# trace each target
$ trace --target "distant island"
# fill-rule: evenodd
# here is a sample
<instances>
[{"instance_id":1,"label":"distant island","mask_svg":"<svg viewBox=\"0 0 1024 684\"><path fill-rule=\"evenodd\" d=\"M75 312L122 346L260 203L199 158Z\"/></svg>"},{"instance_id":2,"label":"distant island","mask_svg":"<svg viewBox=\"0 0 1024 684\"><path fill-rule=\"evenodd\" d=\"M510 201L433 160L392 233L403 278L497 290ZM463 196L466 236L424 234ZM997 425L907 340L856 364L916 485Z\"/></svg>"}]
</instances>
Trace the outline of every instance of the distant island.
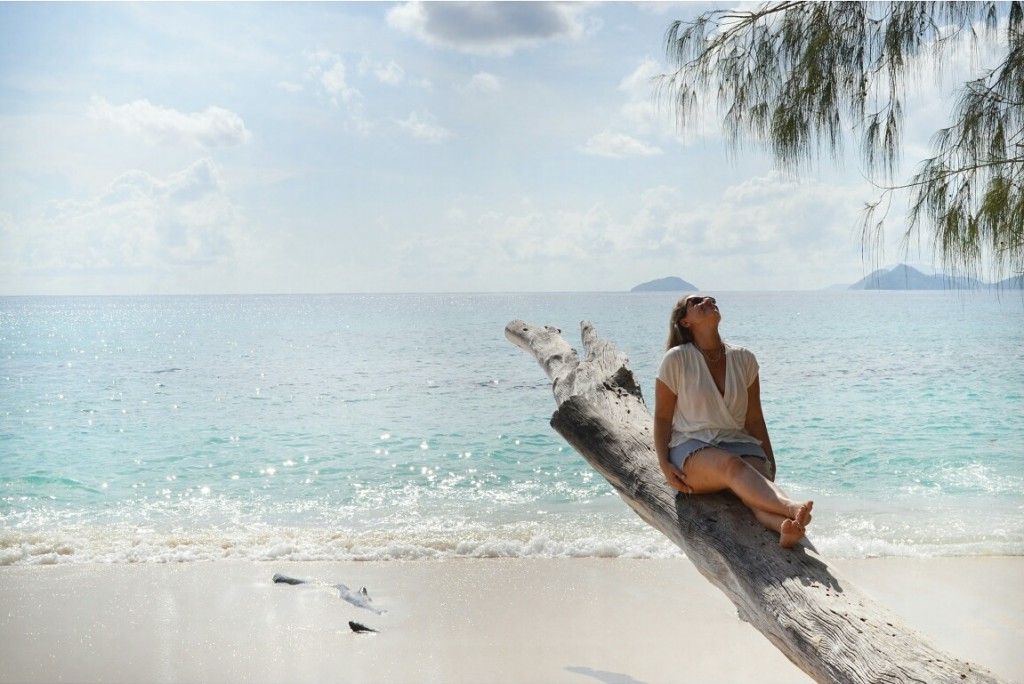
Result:
<instances>
[{"instance_id":1,"label":"distant island","mask_svg":"<svg viewBox=\"0 0 1024 684\"><path fill-rule=\"evenodd\" d=\"M678 277L666 277L643 283L632 288L630 292L690 292L700 290L696 286Z\"/></svg>"},{"instance_id":2,"label":"distant island","mask_svg":"<svg viewBox=\"0 0 1024 684\"><path fill-rule=\"evenodd\" d=\"M1009 278L994 284L985 283L974 278L940 274L928 275L906 264L900 264L894 267L879 269L847 288L851 290L945 290L968 289L1021 289L1024 281L1021 277Z\"/></svg>"},{"instance_id":3,"label":"distant island","mask_svg":"<svg viewBox=\"0 0 1024 684\"><path fill-rule=\"evenodd\" d=\"M851 285L834 285L826 289L833 290L959 290L963 289L998 290L1011 290L1024 289L1024 276L1016 276L994 283L987 283L974 278L963 276L952 276L939 273L927 274L907 264L901 263L895 266L878 269L859 281ZM629 292L699 292L700 288L689 282L677 277L665 277L642 283L632 288Z\"/></svg>"}]
</instances>

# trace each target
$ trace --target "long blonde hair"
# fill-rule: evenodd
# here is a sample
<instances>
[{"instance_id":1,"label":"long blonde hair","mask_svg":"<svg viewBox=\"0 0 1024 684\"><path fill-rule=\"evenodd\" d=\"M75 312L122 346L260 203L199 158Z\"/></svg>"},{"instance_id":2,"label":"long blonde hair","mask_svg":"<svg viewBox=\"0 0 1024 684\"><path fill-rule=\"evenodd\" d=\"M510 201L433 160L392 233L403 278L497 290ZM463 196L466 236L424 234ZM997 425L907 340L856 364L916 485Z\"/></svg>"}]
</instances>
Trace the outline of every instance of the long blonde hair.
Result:
<instances>
[{"instance_id":1,"label":"long blonde hair","mask_svg":"<svg viewBox=\"0 0 1024 684\"><path fill-rule=\"evenodd\" d=\"M694 338L692 332L686 327L679 325L678 321L685 316L688 296L684 296L675 305L672 310L672 314L670 320L669 334L666 345L666 351L683 344L689 343L693 342Z\"/></svg>"}]
</instances>

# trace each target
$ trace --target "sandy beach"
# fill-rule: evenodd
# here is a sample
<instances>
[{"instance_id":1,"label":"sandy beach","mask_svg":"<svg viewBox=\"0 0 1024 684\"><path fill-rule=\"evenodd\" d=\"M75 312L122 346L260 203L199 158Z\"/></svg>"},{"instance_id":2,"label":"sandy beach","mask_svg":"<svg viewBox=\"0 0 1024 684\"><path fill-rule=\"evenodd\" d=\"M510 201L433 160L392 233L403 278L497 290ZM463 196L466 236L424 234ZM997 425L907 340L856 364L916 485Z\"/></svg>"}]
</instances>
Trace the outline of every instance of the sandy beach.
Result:
<instances>
[{"instance_id":1,"label":"sandy beach","mask_svg":"<svg viewBox=\"0 0 1024 684\"><path fill-rule=\"evenodd\" d=\"M580 559L492 559L402 562L210 563L19 566L0 567L0 682L447 682L544 682L626 684L666 682L795 683L811 681L760 634L738 618L732 604L685 560ZM1021 587L1024 557L971 557L920 559L894 558L838 561L833 564L853 583L897 612L952 655L975 662L1010 680L1024 680L1024 602ZM345 603L333 585L340 583L354 589L365 586L382 615ZM274 584L275 572L313 581L302 585ZM378 633L353 633L349 620L377 629Z\"/></svg>"}]
</instances>

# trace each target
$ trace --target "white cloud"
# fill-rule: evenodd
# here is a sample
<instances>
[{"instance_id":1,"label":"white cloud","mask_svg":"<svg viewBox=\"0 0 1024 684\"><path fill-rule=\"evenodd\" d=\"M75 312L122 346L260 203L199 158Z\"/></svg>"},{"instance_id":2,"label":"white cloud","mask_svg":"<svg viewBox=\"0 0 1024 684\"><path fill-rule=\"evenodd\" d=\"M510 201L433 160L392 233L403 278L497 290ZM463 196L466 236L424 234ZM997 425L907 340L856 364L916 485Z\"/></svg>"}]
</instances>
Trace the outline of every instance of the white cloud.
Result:
<instances>
[{"instance_id":1,"label":"white cloud","mask_svg":"<svg viewBox=\"0 0 1024 684\"><path fill-rule=\"evenodd\" d=\"M339 61L334 63L320 74L320 82L326 92L333 100L340 96L342 100L346 101L352 98L356 91L349 87L346 80L346 70L344 64Z\"/></svg>"},{"instance_id":2,"label":"white cloud","mask_svg":"<svg viewBox=\"0 0 1024 684\"><path fill-rule=\"evenodd\" d=\"M377 62L368 57L365 57L360 61L358 70L360 75L373 74L380 82L390 85L398 85L404 80L405 74L404 69L393 60L386 63Z\"/></svg>"},{"instance_id":3,"label":"white cloud","mask_svg":"<svg viewBox=\"0 0 1024 684\"><path fill-rule=\"evenodd\" d=\"M659 87L658 77L667 72L669 67L648 57L641 61L634 70L620 81L618 88L627 98L620 111L625 122L636 133L644 135L656 135L663 139L672 140L687 147L697 140L707 140L720 138L720 124L714 99L709 97L692 114L691 124L683 131L678 130L670 97L671 91L662 92Z\"/></svg>"},{"instance_id":4,"label":"white cloud","mask_svg":"<svg viewBox=\"0 0 1024 684\"><path fill-rule=\"evenodd\" d=\"M546 41L561 39L576 40L589 30L584 20L583 5L575 3L538 2L406 2L391 8L387 15L388 25L415 36L427 44L446 47L470 53L507 56L522 48L534 46Z\"/></svg>"},{"instance_id":5,"label":"white cloud","mask_svg":"<svg viewBox=\"0 0 1024 684\"><path fill-rule=\"evenodd\" d=\"M650 273L677 274L703 287L727 290L775 288L780 281L793 288L817 288L837 282L853 282L861 277L860 247L851 225L863 198L860 186L837 186L813 181L797 182L775 173L741 182L712 197L696 199L685 188L662 185L651 187L632 198L617 198L577 208L545 208L529 202L509 211L487 210L472 212L463 205L447 212L446 231L412 238L398 247L399 258L411 271L440 287L458 287L459 279L477 278L498 289L529 289L530 282L550 287L552 265L578 279L561 286L571 290L627 288L650 278ZM459 264L459 273L451 273L451 264ZM609 280L608 273L623 281Z\"/></svg>"},{"instance_id":6,"label":"white cloud","mask_svg":"<svg viewBox=\"0 0 1024 684\"><path fill-rule=\"evenodd\" d=\"M593 136L579 150L586 154L611 158L641 157L661 155L663 152L660 148L646 144L629 135L606 130Z\"/></svg>"},{"instance_id":7,"label":"white cloud","mask_svg":"<svg viewBox=\"0 0 1024 684\"><path fill-rule=\"evenodd\" d=\"M636 9L642 12L658 15L681 15L688 14L691 9L692 0L661 0L654 2L635 2Z\"/></svg>"},{"instance_id":8,"label":"white cloud","mask_svg":"<svg viewBox=\"0 0 1024 684\"><path fill-rule=\"evenodd\" d=\"M860 245L855 232L856 221L863 203L863 185L837 185L811 180L799 181L774 172L764 176L752 177L725 189L716 197L700 202L681 196L672 199L664 194L644 199L647 216L638 211L636 219L622 235L623 247L653 235L661 238L659 248L676 254L694 274L694 281L704 286L725 289L760 289L781 281L793 288L815 288L838 282L852 282L860 277ZM659 240L649 240L648 246L659 245Z\"/></svg>"},{"instance_id":9,"label":"white cloud","mask_svg":"<svg viewBox=\"0 0 1024 684\"><path fill-rule=\"evenodd\" d=\"M325 65L332 64L340 59L338 55L322 48L316 48L318 49L305 51L305 55L311 64L309 75L313 76L317 73L322 70Z\"/></svg>"},{"instance_id":10,"label":"white cloud","mask_svg":"<svg viewBox=\"0 0 1024 684\"><path fill-rule=\"evenodd\" d=\"M434 116L428 112L421 114L413 112L404 120L400 120L396 122L401 128L417 139L429 143L440 143L452 137L450 131L437 124Z\"/></svg>"},{"instance_id":11,"label":"white cloud","mask_svg":"<svg viewBox=\"0 0 1024 684\"><path fill-rule=\"evenodd\" d=\"M284 90L288 92L300 92L304 90L304 87L300 84L293 83L288 81L280 81L275 85L280 89Z\"/></svg>"},{"instance_id":12,"label":"white cloud","mask_svg":"<svg viewBox=\"0 0 1024 684\"><path fill-rule=\"evenodd\" d=\"M106 122L130 135L141 137L155 143L175 145L185 143L207 148L222 146L235 146L247 143L252 139L241 117L227 109L211 106L201 112L188 114L172 109L152 104L146 99L137 100L123 105L114 105L101 97L93 96L90 101L89 114L92 119Z\"/></svg>"},{"instance_id":13,"label":"white cloud","mask_svg":"<svg viewBox=\"0 0 1024 684\"><path fill-rule=\"evenodd\" d=\"M468 89L480 92L489 92L496 93L502 90L501 80L495 75L487 72L478 72L471 77L468 83Z\"/></svg>"},{"instance_id":14,"label":"white cloud","mask_svg":"<svg viewBox=\"0 0 1024 684\"><path fill-rule=\"evenodd\" d=\"M8 260L2 269L20 276L115 275L192 273L197 269L220 267L231 261L239 245L246 242L239 214L224 188L213 160L203 159L183 170L160 180L140 170L123 174L92 199L51 202L42 216L22 219L14 231L0 224Z\"/></svg>"},{"instance_id":15,"label":"white cloud","mask_svg":"<svg viewBox=\"0 0 1024 684\"><path fill-rule=\"evenodd\" d=\"M335 106L340 102L351 103L361 98L361 92L349 84L346 66L340 56L327 50L320 49L305 53L309 63L305 77L319 85L323 93Z\"/></svg>"},{"instance_id":16,"label":"white cloud","mask_svg":"<svg viewBox=\"0 0 1024 684\"><path fill-rule=\"evenodd\" d=\"M374 127L374 123L367 118L364 112L362 92L350 84L348 70L340 55L323 49L305 52L308 65L305 75L305 79L314 83L319 93L335 106L341 106L346 116L345 128L360 136L368 136ZM357 73L362 74L372 67L371 63L361 64L357 68Z\"/></svg>"},{"instance_id":17,"label":"white cloud","mask_svg":"<svg viewBox=\"0 0 1024 684\"><path fill-rule=\"evenodd\" d=\"M654 97L655 85L653 79L663 72L662 68L655 60L648 58L640 63L635 70L620 82L618 89L627 94L628 100L622 107L623 116L638 132L647 133L657 130L665 120L664 116L659 116Z\"/></svg>"}]
</instances>

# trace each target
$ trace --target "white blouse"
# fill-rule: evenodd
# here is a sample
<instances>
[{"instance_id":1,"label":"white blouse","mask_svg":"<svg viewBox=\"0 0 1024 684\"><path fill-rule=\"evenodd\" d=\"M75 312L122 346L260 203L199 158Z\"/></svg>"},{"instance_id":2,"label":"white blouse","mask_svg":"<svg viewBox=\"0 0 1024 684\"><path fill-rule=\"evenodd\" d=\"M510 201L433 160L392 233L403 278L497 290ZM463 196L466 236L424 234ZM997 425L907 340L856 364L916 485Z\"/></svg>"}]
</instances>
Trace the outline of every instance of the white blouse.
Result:
<instances>
[{"instance_id":1,"label":"white blouse","mask_svg":"<svg viewBox=\"0 0 1024 684\"><path fill-rule=\"evenodd\" d=\"M701 352L692 344L687 343L666 351L656 377L677 395L669 447L673 447L689 439L697 439L713 444L730 441L761 444L759 440L744 431L748 400L748 389L758 375L759 366L753 353L743 347L726 344L726 371L724 397L719 391Z\"/></svg>"}]
</instances>

